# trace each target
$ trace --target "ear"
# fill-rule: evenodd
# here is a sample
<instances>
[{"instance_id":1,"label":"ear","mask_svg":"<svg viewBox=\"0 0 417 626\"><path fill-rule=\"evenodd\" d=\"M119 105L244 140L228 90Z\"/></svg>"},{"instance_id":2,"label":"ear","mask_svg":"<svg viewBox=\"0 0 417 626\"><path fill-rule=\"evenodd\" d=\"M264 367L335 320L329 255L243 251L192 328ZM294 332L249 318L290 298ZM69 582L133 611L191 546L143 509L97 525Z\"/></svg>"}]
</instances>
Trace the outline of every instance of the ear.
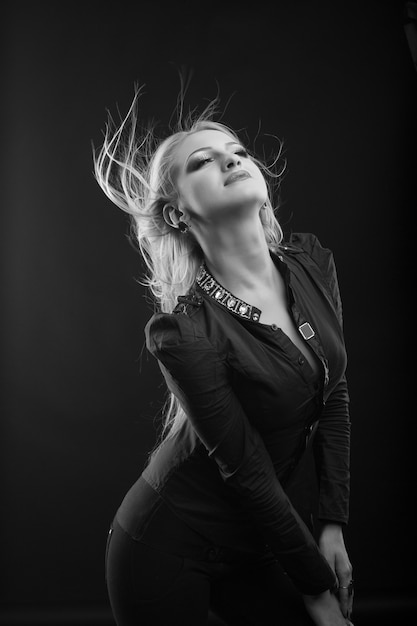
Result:
<instances>
[{"instance_id":1,"label":"ear","mask_svg":"<svg viewBox=\"0 0 417 626\"><path fill-rule=\"evenodd\" d=\"M166 223L171 227L178 228L178 223L181 221L182 213L179 209L171 204L165 204L163 208L163 217Z\"/></svg>"}]
</instances>

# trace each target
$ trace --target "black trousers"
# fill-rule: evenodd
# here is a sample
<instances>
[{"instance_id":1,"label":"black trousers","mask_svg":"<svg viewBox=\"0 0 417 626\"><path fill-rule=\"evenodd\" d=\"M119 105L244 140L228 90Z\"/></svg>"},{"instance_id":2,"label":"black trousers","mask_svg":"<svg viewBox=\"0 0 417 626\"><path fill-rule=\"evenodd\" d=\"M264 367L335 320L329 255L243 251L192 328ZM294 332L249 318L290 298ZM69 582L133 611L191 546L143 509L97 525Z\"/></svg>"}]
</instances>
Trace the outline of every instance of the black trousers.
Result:
<instances>
[{"instance_id":1,"label":"black trousers","mask_svg":"<svg viewBox=\"0 0 417 626\"><path fill-rule=\"evenodd\" d=\"M310 626L314 624L305 611L301 596L271 553L255 555L228 551L222 548L201 543L201 549L191 556L162 548L155 542L138 541L125 532L115 519L110 530L106 550L106 582L111 606L117 626L207 626L211 623L209 615L214 614L223 620L227 626Z\"/></svg>"}]
</instances>

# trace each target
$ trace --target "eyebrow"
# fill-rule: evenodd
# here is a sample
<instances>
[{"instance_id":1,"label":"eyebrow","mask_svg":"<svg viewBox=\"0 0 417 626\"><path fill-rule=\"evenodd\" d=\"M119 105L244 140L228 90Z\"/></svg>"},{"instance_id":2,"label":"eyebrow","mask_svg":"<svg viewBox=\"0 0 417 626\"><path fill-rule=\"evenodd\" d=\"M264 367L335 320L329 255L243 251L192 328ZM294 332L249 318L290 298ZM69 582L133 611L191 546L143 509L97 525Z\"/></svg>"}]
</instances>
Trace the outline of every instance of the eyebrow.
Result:
<instances>
[{"instance_id":1,"label":"eyebrow","mask_svg":"<svg viewBox=\"0 0 417 626\"><path fill-rule=\"evenodd\" d=\"M204 146L206 147L202 147L195 150L189 155L186 161L186 165L188 165L188 163L191 158L195 153L206 150L211 150L213 149L212 146ZM225 146L238 145L242 145L238 142L236 141L232 141L224 144Z\"/></svg>"}]
</instances>

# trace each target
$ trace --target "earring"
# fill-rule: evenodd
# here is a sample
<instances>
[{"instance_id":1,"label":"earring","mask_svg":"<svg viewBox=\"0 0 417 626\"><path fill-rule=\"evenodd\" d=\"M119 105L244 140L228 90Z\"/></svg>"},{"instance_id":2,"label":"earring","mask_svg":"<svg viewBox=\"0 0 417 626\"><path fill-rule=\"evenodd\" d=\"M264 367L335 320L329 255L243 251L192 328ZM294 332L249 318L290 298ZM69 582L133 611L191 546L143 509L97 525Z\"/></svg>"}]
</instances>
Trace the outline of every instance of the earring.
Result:
<instances>
[{"instance_id":1,"label":"earring","mask_svg":"<svg viewBox=\"0 0 417 626\"><path fill-rule=\"evenodd\" d=\"M186 233L190 230L191 226L185 222L183 221L179 221L178 224L178 229L179 229L181 233L185 234Z\"/></svg>"}]
</instances>

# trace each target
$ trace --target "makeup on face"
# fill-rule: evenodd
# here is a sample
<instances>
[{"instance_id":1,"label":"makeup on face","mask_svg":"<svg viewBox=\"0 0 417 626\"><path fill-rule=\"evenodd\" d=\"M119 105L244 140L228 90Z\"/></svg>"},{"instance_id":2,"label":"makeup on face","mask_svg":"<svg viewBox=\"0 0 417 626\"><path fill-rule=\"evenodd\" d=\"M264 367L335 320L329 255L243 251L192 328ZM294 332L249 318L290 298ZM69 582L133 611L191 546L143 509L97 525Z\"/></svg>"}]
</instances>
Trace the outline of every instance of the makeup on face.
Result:
<instances>
[{"instance_id":1,"label":"makeup on face","mask_svg":"<svg viewBox=\"0 0 417 626\"><path fill-rule=\"evenodd\" d=\"M204 146L191 152L187 159L185 168L187 173L191 172L215 158L219 153L219 149L211 146ZM233 141L224 143L224 147L229 154L235 154L247 158L248 154L245 148L235 141Z\"/></svg>"}]
</instances>

